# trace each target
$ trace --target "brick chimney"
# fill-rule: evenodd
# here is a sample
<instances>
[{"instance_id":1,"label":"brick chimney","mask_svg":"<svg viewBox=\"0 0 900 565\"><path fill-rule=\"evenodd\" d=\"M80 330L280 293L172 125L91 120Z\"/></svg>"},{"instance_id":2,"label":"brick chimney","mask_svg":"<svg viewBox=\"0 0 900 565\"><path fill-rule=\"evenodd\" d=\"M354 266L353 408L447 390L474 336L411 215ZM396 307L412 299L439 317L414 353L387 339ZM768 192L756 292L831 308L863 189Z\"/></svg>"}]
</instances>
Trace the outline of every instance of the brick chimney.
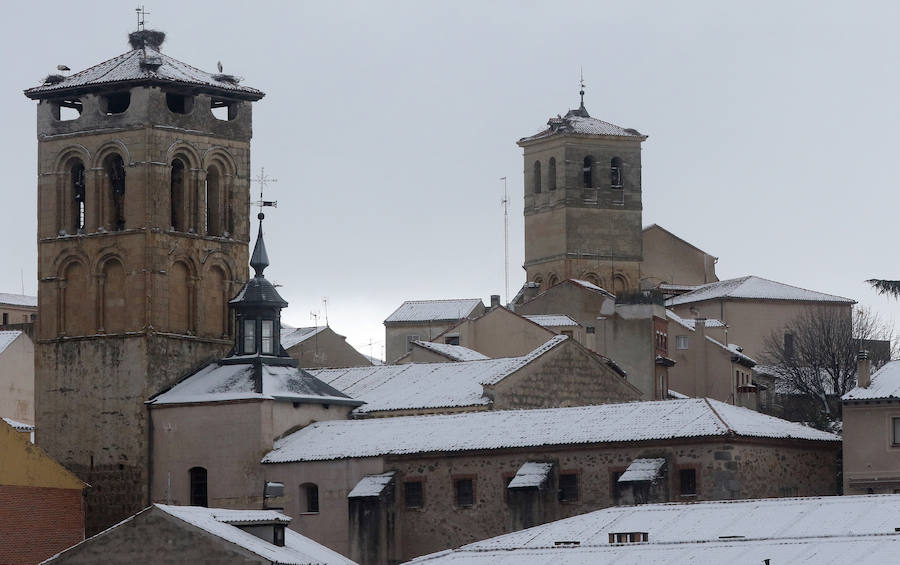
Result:
<instances>
[{"instance_id":1,"label":"brick chimney","mask_svg":"<svg viewBox=\"0 0 900 565\"><path fill-rule=\"evenodd\" d=\"M857 372L858 386L862 388L868 388L871 383L871 360L870 362L868 351L863 350L858 352L857 357Z\"/></svg>"},{"instance_id":2,"label":"brick chimney","mask_svg":"<svg viewBox=\"0 0 900 565\"><path fill-rule=\"evenodd\" d=\"M495 308L500 306L500 295L494 294L493 293L490 297L490 305L491 309Z\"/></svg>"}]
</instances>

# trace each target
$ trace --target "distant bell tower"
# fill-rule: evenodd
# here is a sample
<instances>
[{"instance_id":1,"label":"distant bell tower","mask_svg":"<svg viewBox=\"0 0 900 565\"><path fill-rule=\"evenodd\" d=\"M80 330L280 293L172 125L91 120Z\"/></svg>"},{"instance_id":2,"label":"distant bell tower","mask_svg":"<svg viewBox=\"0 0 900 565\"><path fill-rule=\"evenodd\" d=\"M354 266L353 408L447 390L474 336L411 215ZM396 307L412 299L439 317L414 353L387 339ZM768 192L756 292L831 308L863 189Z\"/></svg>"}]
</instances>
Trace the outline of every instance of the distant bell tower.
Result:
<instances>
[{"instance_id":1,"label":"distant bell tower","mask_svg":"<svg viewBox=\"0 0 900 565\"><path fill-rule=\"evenodd\" d=\"M36 338L36 442L90 485L86 501L88 535L92 534L145 507L149 503L148 412L143 402L211 359L222 357L229 349L235 332L227 304L248 278L251 103L264 97L264 92L242 85L233 75L204 72L160 52L165 33L140 28L129 35L130 51L72 75L49 75L42 85L24 91L26 96L37 101L38 167L38 326Z\"/></svg>"},{"instance_id":2,"label":"distant bell tower","mask_svg":"<svg viewBox=\"0 0 900 565\"><path fill-rule=\"evenodd\" d=\"M626 129L591 117L584 105L583 82L580 107L548 120L548 128L534 135L520 139L517 144L524 149L525 268L528 281L536 282L544 289L568 278L584 279L615 293L638 291L642 254L641 144L647 137L632 129Z\"/></svg>"}]
</instances>

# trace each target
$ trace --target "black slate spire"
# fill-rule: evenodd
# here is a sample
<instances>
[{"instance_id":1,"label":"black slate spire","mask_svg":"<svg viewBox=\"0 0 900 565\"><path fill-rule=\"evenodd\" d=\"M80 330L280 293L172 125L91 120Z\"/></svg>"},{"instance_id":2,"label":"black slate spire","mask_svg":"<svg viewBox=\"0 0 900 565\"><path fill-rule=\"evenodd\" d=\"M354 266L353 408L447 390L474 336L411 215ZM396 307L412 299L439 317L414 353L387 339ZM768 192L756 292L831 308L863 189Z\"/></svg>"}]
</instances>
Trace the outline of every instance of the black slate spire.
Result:
<instances>
[{"instance_id":1,"label":"black slate spire","mask_svg":"<svg viewBox=\"0 0 900 565\"><path fill-rule=\"evenodd\" d=\"M269 261L263 237L262 222L265 216L261 211L258 215L259 225L258 235L250 261L250 266L254 269L256 277L264 277L263 272L266 267L269 266Z\"/></svg>"}]
</instances>

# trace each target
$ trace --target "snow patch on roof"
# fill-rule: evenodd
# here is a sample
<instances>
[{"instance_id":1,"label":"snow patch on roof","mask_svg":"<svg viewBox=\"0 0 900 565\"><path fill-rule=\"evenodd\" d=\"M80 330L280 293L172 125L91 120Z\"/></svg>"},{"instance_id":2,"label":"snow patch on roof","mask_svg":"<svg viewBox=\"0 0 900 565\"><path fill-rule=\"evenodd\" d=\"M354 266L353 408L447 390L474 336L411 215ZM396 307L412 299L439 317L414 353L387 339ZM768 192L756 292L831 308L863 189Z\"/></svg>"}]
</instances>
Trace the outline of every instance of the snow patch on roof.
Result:
<instances>
[{"instance_id":1,"label":"snow patch on roof","mask_svg":"<svg viewBox=\"0 0 900 565\"><path fill-rule=\"evenodd\" d=\"M697 319L689 319L683 318L674 313L672 310L666 309L666 313L668 318L691 331L695 331ZM704 326L706 328L717 328L726 327L726 324L719 320L715 319L706 319Z\"/></svg>"},{"instance_id":2,"label":"snow patch on roof","mask_svg":"<svg viewBox=\"0 0 900 565\"><path fill-rule=\"evenodd\" d=\"M428 300L406 301L399 307L386 319L384 323L401 322L451 321L465 318L471 314L479 304L482 304L481 299L470 299Z\"/></svg>"},{"instance_id":3,"label":"snow patch on roof","mask_svg":"<svg viewBox=\"0 0 900 565\"><path fill-rule=\"evenodd\" d=\"M283 331L281 334L281 346L286 350L316 335L326 329L329 326L320 326L316 327L284 328L290 331Z\"/></svg>"},{"instance_id":4,"label":"snow patch on roof","mask_svg":"<svg viewBox=\"0 0 900 565\"><path fill-rule=\"evenodd\" d=\"M566 315L556 315L550 314L548 315L524 315L525 318L535 323L544 327L580 326L579 323Z\"/></svg>"},{"instance_id":5,"label":"snow patch on roof","mask_svg":"<svg viewBox=\"0 0 900 565\"><path fill-rule=\"evenodd\" d=\"M471 349L462 346L437 343L417 340L411 343L415 345L434 352L454 361L468 361L489 359L489 357Z\"/></svg>"},{"instance_id":6,"label":"snow patch on roof","mask_svg":"<svg viewBox=\"0 0 900 565\"><path fill-rule=\"evenodd\" d=\"M17 421L10 418L3 417L3 420L17 431L22 432L33 432L35 428L33 425L28 424Z\"/></svg>"},{"instance_id":7,"label":"snow patch on roof","mask_svg":"<svg viewBox=\"0 0 900 565\"><path fill-rule=\"evenodd\" d=\"M567 336L556 336L527 355L520 357L439 363L387 365L360 367L316 369L307 369L307 372L347 395L367 403L356 409L356 413L392 410L421 409L487 405L491 402L484 394L484 386L495 384L538 358L564 341Z\"/></svg>"},{"instance_id":8,"label":"snow patch on roof","mask_svg":"<svg viewBox=\"0 0 900 565\"><path fill-rule=\"evenodd\" d=\"M579 279L568 279L577 285L587 289L602 293L611 297L614 297L614 295L605 289L588 281Z\"/></svg>"},{"instance_id":9,"label":"snow patch on roof","mask_svg":"<svg viewBox=\"0 0 900 565\"><path fill-rule=\"evenodd\" d=\"M754 365L757 363L754 359L742 353L740 345L732 344L725 345L709 336L705 336L708 341L721 348L729 352L734 356Z\"/></svg>"},{"instance_id":10,"label":"snow patch on roof","mask_svg":"<svg viewBox=\"0 0 900 565\"><path fill-rule=\"evenodd\" d=\"M398 454L465 451L472 450L675 439L679 438L744 436L749 437L837 442L839 436L713 400L700 398L547 409L509 410L443 415L383 418L315 423L276 442L274 449L262 461L270 463L325 460Z\"/></svg>"},{"instance_id":11,"label":"snow patch on roof","mask_svg":"<svg viewBox=\"0 0 900 565\"><path fill-rule=\"evenodd\" d=\"M528 487L538 488L546 482L553 466L553 463L525 462L518 470L516 474L506 487L509 488L530 488Z\"/></svg>"},{"instance_id":12,"label":"snow patch on roof","mask_svg":"<svg viewBox=\"0 0 900 565\"><path fill-rule=\"evenodd\" d=\"M884 365L871 376L871 382L869 387L865 388L857 386L842 396L842 400L852 400L890 398L900 398L900 360L895 360L889 362Z\"/></svg>"},{"instance_id":13,"label":"snow patch on roof","mask_svg":"<svg viewBox=\"0 0 900 565\"><path fill-rule=\"evenodd\" d=\"M390 483L393 479L395 473L393 471L381 474L364 476L347 495L348 498L376 497L381 495L384 490Z\"/></svg>"},{"instance_id":14,"label":"snow patch on roof","mask_svg":"<svg viewBox=\"0 0 900 565\"><path fill-rule=\"evenodd\" d=\"M5 293L0 293L0 304L15 306L33 307L37 308L37 297L28 295Z\"/></svg>"},{"instance_id":15,"label":"snow patch on roof","mask_svg":"<svg viewBox=\"0 0 900 565\"><path fill-rule=\"evenodd\" d=\"M708 300L728 299L789 300L793 301L824 302L854 304L855 300L805 289L773 281L755 276L746 276L702 285L695 290L666 300L666 306L674 306Z\"/></svg>"},{"instance_id":16,"label":"snow patch on roof","mask_svg":"<svg viewBox=\"0 0 900 565\"><path fill-rule=\"evenodd\" d=\"M6 350L22 333L21 331L13 330L2 330L0 333L0 353Z\"/></svg>"},{"instance_id":17,"label":"snow patch on roof","mask_svg":"<svg viewBox=\"0 0 900 565\"><path fill-rule=\"evenodd\" d=\"M660 477L661 471L666 462L665 458L638 458L631 462L624 473L619 478L617 482L625 482L654 481Z\"/></svg>"}]
</instances>

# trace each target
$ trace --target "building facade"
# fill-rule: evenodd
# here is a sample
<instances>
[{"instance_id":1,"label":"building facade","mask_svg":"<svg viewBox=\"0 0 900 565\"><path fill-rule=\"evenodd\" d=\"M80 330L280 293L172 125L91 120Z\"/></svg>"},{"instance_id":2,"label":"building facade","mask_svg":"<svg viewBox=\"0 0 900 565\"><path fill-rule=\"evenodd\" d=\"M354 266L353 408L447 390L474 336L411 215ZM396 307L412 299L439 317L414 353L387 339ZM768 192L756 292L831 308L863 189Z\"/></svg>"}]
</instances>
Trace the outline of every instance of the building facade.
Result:
<instances>
[{"instance_id":1,"label":"building facade","mask_svg":"<svg viewBox=\"0 0 900 565\"><path fill-rule=\"evenodd\" d=\"M70 76L52 75L25 94L37 102L38 166L38 328L36 334L36 418L38 443L91 486L87 498L88 533L95 532L144 508L148 502L148 424L144 401L198 365L229 350L232 332L226 305L247 277L251 104L264 93L241 85L235 76L205 73L161 53L162 32L144 30L130 34L131 51Z\"/></svg>"}]
</instances>

